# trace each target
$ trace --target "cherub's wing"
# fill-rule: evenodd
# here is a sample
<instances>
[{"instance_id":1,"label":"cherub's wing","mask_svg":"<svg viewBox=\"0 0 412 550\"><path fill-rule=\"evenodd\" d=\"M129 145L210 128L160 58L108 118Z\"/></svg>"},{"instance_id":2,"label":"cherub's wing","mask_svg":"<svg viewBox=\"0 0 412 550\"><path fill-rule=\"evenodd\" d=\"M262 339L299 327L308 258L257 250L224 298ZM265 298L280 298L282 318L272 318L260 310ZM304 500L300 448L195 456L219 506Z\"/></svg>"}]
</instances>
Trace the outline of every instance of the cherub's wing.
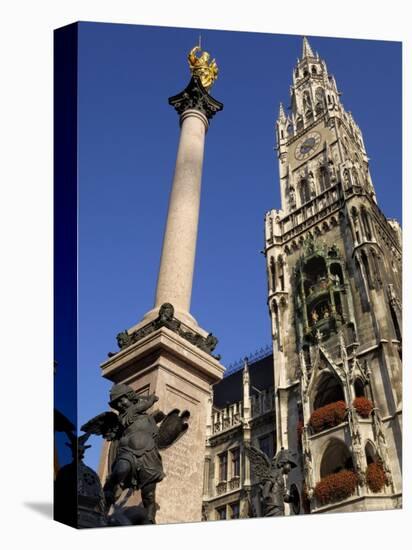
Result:
<instances>
[{"instance_id":1,"label":"cherub's wing","mask_svg":"<svg viewBox=\"0 0 412 550\"><path fill-rule=\"evenodd\" d=\"M163 419L159 427L159 432L157 440L157 445L159 449L164 449L170 446L174 443L187 431L188 427L186 421L190 416L190 412L186 410L181 413L179 409L173 409Z\"/></svg>"},{"instance_id":2,"label":"cherub's wing","mask_svg":"<svg viewBox=\"0 0 412 550\"><path fill-rule=\"evenodd\" d=\"M62 413L58 410L54 408L54 430L58 432L61 432L70 433L75 431L75 427L73 423Z\"/></svg>"},{"instance_id":3,"label":"cherub's wing","mask_svg":"<svg viewBox=\"0 0 412 550\"><path fill-rule=\"evenodd\" d=\"M269 479L271 470L271 464L269 459L265 453L255 447L251 446L245 446L245 449L248 455L250 462L252 470L259 482L261 483Z\"/></svg>"},{"instance_id":4,"label":"cherub's wing","mask_svg":"<svg viewBox=\"0 0 412 550\"><path fill-rule=\"evenodd\" d=\"M117 431L120 426L118 415L113 412L105 412L98 415L87 422L81 427L81 430L87 433L98 435L105 437L108 433Z\"/></svg>"}]
</instances>

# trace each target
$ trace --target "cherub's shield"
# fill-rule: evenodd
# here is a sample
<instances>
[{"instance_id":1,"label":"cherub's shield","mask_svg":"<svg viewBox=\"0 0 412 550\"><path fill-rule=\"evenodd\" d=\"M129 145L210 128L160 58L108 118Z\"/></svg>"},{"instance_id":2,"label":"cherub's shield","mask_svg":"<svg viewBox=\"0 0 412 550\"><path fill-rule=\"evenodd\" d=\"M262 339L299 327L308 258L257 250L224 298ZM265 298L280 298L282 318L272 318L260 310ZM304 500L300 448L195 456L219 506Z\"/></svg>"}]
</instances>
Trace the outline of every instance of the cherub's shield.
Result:
<instances>
[{"instance_id":1,"label":"cherub's shield","mask_svg":"<svg viewBox=\"0 0 412 550\"><path fill-rule=\"evenodd\" d=\"M163 449L167 448L177 441L188 429L188 425L186 421L190 416L190 412L186 410L181 413L179 409L174 409L166 415L159 427L159 431L157 443L159 449Z\"/></svg>"}]
</instances>

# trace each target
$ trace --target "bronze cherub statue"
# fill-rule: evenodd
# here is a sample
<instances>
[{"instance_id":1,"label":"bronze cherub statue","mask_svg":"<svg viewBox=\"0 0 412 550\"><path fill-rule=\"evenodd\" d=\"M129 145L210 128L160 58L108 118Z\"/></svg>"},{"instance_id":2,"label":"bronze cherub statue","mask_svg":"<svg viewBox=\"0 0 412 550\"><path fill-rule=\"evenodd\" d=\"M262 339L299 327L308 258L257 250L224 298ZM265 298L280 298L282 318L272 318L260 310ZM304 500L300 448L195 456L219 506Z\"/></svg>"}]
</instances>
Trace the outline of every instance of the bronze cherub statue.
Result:
<instances>
[{"instance_id":1,"label":"bronze cherub statue","mask_svg":"<svg viewBox=\"0 0 412 550\"><path fill-rule=\"evenodd\" d=\"M252 446L247 446L246 450L248 454L252 470L259 482L261 489L261 500L263 516L267 517L278 516L283 516L285 512L284 502L293 502L294 496L287 492L284 480L284 475L287 475L291 469L297 466L296 462L292 459L290 451L286 450L282 448L271 461L265 453L258 449Z\"/></svg>"},{"instance_id":2,"label":"bronze cherub statue","mask_svg":"<svg viewBox=\"0 0 412 550\"><path fill-rule=\"evenodd\" d=\"M111 441L109 456L109 473L103 488L106 502L107 510L116 503L124 489L141 490L141 495L145 518L143 523L155 523L155 515L156 511L155 494L156 484L164 478L162 459L159 451L168 447L184 434L188 427L186 421L190 415L189 411L181 412L175 408L166 415L158 410L151 413L146 412L159 398L153 394L145 396L139 395L129 386L125 384L116 384L111 388L109 405L119 413L105 412L93 418L83 425L81 429L88 434L102 435L107 441Z\"/></svg>"}]
</instances>

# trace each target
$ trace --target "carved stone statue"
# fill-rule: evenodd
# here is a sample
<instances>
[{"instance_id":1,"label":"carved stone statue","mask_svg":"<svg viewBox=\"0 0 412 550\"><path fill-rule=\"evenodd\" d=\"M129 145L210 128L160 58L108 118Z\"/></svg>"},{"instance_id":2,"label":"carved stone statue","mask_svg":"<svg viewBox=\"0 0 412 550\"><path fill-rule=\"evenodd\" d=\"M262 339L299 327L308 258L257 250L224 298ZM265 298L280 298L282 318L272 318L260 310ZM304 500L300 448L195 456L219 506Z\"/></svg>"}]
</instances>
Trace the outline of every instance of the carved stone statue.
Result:
<instances>
[{"instance_id":1,"label":"carved stone statue","mask_svg":"<svg viewBox=\"0 0 412 550\"><path fill-rule=\"evenodd\" d=\"M162 459L159 451L172 445L188 428L186 421L191 414L187 411L180 413L179 409L174 409L167 415L158 410L150 414L146 412L158 399L156 395L140 396L129 386L124 384L117 384L112 387L110 394L110 406L118 412L105 412L95 417L82 426L82 430L88 434L102 435L107 441L111 441L109 475L103 487L107 509L116 503L124 489L141 490L142 502L145 514L144 523L155 523L155 514L156 510L155 497L156 484L164 478Z\"/></svg>"},{"instance_id":2,"label":"carved stone statue","mask_svg":"<svg viewBox=\"0 0 412 550\"><path fill-rule=\"evenodd\" d=\"M261 488L261 494L262 512L265 517L279 516L283 516L285 512L284 502L293 502L293 497L286 489L284 478L289 473L291 469L297 466L296 462L292 459L290 451L283 448L279 451L275 457L270 461L266 454L252 446L245 447L249 456L251 467L254 474L258 480Z\"/></svg>"},{"instance_id":3,"label":"carved stone statue","mask_svg":"<svg viewBox=\"0 0 412 550\"><path fill-rule=\"evenodd\" d=\"M296 204L296 194L293 186L292 185L289 189L289 201L291 206L294 207Z\"/></svg>"},{"instance_id":4,"label":"carved stone statue","mask_svg":"<svg viewBox=\"0 0 412 550\"><path fill-rule=\"evenodd\" d=\"M330 159L328 162L328 169L330 181L332 182L336 180L336 173L333 161Z\"/></svg>"},{"instance_id":5,"label":"carved stone statue","mask_svg":"<svg viewBox=\"0 0 412 550\"><path fill-rule=\"evenodd\" d=\"M316 194L316 189L314 176L312 172L310 172L308 176L308 179L309 189L312 197L313 196Z\"/></svg>"},{"instance_id":6,"label":"carved stone statue","mask_svg":"<svg viewBox=\"0 0 412 550\"><path fill-rule=\"evenodd\" d=\"M187 340L207 353L212 354L218 343L218 339L210 332L206 338L200 335L191 331L187 331L183 329L179 320L174 317L174 308L172 304L168 303L164 303L159 309L159 315L153 321L141 328L135 331L130 333L126 330L117 334L117 341L119 349L122 350L132 345L160 328L165 327L171 330ZM116 353L109 352L108 356L113 357ZM215 355L215 359L220 360L220 355Z\"/></svg>"},{"instance_id":7,"label":"carved stone statue","mask_svg":"<svg viewBox=\"0 0 412 550\"><path fill-rule=\"evenodd\" d=\"M346 167L343 173L344 185L344 186L347 190L350 187L351 183L349 171Z\"/></svg>"}]
</instances>

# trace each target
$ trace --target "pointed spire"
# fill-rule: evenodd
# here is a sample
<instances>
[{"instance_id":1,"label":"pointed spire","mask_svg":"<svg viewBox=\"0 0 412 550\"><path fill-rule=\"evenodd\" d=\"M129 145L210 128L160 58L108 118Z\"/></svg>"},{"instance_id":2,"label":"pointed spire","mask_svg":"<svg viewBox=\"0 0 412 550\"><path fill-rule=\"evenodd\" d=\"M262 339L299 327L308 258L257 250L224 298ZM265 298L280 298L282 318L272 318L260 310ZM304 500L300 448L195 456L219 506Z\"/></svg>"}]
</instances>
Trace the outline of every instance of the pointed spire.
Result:
<instances>
[{"instance_id":1,"label":"pointed spire","mask_svg":"<svg viewBox=\"0 0 412 550\"><path fill-rule=\"evenodd\" d=\"M314 57L314 55L311 47L306 37L303 37L303 44L302 55L302 59L306 57Z\"/></svg>"},{"instance_id":2,"label":"pointed spire","mask_svg":"<svg viewBox=\"0 0 412 550\"><path fill-rule=\"evenodd\" d=\"M284 109L283 104L284 103L280 102L279 111L279 115L278 119L283 121L286 120L286 117Z\"/></svg>"}]
</instances>

